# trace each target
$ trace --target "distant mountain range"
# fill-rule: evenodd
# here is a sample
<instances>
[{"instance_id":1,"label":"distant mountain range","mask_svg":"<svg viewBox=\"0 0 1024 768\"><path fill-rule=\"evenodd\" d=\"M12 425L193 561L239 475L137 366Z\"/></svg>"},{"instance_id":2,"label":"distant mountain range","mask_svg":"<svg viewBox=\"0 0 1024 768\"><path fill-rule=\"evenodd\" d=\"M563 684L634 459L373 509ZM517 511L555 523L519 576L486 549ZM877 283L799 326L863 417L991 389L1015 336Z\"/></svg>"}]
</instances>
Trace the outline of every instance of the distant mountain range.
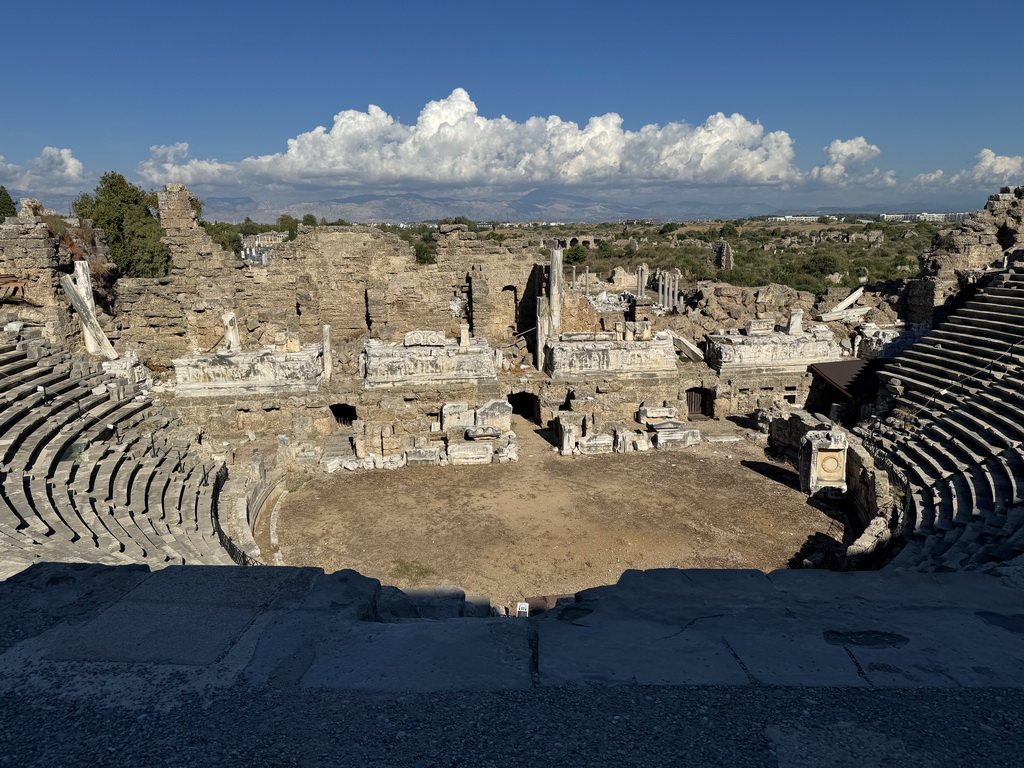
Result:
<instances>
[{"instance_id":1,"label":"distant mountain range","mask_svg":"<svg viewBox=\"0 0 1024 768\"><path fill-rule=\"evenodd\" d=\"M593 199L552 190L535 190L511 199L470 199L455 197L429 197L417 194L361 194L347 197L286 204L256 201L251 197L204 197L203 216L210 221L242 222L246 217L258 222L274 223L283 213L298 218L308 214L330 221L342 219L355 223L374 222L396 223L425 221L461 216L477 221L602 223L631 219L651 219L669 221L728 219L787 214L818 215L838 213L877 213L962 211L971 209L948 204L918 202L804 209L782 208L764 203L748 202L715 203L689 200L665 200L631 203ZM10 189L13 198L36 197L52 210L66 214L77 195L41 193Z\"/></svg>"},{"instance_id":2,"label":"distant mountain range","mask_svg":"<svg viewBox=\"0 0 1024 768\"><path fill-rule=\"evenodd\" d=\"M687 200L674 201L662 200L632 204L594 199L557 192L537 190L513 199L463 199L455 197L428 197L417 194L367 194L348 197L279 205L266 202L258 203L251 198L229 198L209 197L204 199L204 214L208 219L238 222L248 216L256 221L273 222L283 213L299 218L308 213L330 221L342 219L352 222L415 222L462 216L478 221L529 221L594 223L619 221L625 219L653 219L667 221L682 221L792 214L819 215L844 212L849 213L940 212L967 209L920 202L806 209L782 208L764 203L748 202L717 203Z\"/></svg>"}]
</instances>

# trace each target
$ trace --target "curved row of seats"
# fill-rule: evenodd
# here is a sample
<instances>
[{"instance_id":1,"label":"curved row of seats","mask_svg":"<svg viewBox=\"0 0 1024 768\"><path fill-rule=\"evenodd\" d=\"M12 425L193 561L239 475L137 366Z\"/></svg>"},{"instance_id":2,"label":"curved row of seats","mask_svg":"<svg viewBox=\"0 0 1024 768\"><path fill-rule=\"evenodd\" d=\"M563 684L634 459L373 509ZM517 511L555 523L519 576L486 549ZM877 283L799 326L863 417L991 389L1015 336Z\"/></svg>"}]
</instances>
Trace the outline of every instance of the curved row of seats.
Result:
<instances>
[{"instance_id":1,"label":"curved row of seats","mask_svg":"<svg viewBox=\"0 0 1024 768\"><path fill-rule=\"evenodd\" d=\"M971 568L1024 556L1024 306L1024 265L1016 261L1001 277L879 374L896 397L892 416L872 426L868 434L906 485L909 516L901 548L888 567L938 571Z\"/></svg>"},{"instance_id":2,"label":"curved row of seats","mask_svg":"<svg viewBox=\"0 0 1024 768\"><path fill-rule=\"evenodd\" d=\"M233 564L219 541L216 523L216 497L221 477L218 466L199 459L188 440L174 438L175 417L131 386L103 374L91 363L75 360L49 349L40 339L0 344L0 580L37 561L94 562L104 564L144 563L156 567L173 564Z\"/></svg>"}]
</instances>

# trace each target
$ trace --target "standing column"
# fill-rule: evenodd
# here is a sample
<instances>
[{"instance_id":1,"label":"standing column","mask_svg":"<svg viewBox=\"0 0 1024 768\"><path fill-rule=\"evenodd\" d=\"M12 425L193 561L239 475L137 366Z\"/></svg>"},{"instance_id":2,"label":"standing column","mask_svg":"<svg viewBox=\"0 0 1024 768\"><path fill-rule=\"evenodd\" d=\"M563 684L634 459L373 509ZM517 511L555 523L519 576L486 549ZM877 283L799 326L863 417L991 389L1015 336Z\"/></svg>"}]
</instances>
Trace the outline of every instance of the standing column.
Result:
<instances>
[{"instance_id":1,"label":"standing column","mask_svg":"<svg viewBox=\"0 0 1024 768\"><path fill-rule=\"evenodd\" d=\"M550 318L549 333L551 337L557 340L560 334L560 316L563 294L563 249L552 249L550 258L549 275L548 309Z\"/></svg>"},{"instance_id":2,"label":"standing column","mask_svg":"<svg viewBox=\"0 0 1024 768\"><path fill-rule=\"evenodd\" d=\"M74 262L74 283L79 295L91 311L95 314L95 306L90 269L88 261L81 260ZM88 326L83 323L83 339L87 352L94 355L101 354L100 344Z\"/></svg>"},{"instance_id":3,"label":"standing column","mask_svg":"<svg viewBox=\"0 0 1024 768\"><path fill-rule=\"evenodd\" d=\"M322 330L322 344L323 366L323 380L328 382L332 379L333 363L331 347L331 325L325 324Z\"/></svg>"}]
</instances>

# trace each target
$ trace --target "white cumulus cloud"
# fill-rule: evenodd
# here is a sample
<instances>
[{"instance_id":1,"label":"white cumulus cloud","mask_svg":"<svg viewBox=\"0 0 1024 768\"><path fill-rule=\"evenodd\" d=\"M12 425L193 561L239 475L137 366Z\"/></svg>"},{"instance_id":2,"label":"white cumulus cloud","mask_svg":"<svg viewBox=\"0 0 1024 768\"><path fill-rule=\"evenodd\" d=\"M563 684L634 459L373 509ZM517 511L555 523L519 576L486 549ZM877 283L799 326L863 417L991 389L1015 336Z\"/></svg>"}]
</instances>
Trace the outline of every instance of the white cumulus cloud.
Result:
<instances>
[{"instance_id":1,"label":"white cumulus cloud","mask_svg":"<svg viewBox=\"0 0 1024 768\"><path fill-rule=\"evenodd\" d=\"M999 155L990 149L984 148L976 157L976 162L973 167L959 172L949 180L954 184L969 184L977 186L999 186L1024 183L1024 157Z\"/></svg>"},{"instance_id":2,"label":"white cumulus cloud","mask_svg":"<svg viewBox=\"0 0 1024 768\"><path fill-rule=\"evenodd\" d=\"M929 173L925 173L919 174L914 177L914 184L921 186L932 186L941 183L945 177L945 172L941 169L937 169L936 171Z\"/></svg>"},{"instance_id":3,"label":"white cumulus cloud","mask_svg":"<svg viewBox=\"0 0 1024 768\"><path fill-rule=\"evenodd\" d=\"M715 114L699 125L677 122L626 131L621 117L613 112L592 118L582 126L555 116L531 118L519 123L506 117L483 118L466 90L456 89L447 98L427 103L414 124L403 124L372 104L366 111L348 110L337 113L330 128L321 126L288 141L286 151L232 162L189 158L187 143L152 147L150 158L139 165L138 172L150 185L168 182L228 186L250 183L283 184L299 187L421 185L475 186L484 187L551 184L602 186L631 186L644 183L684 183L698 185L786 185L803 181L803 173L793 165L792 138L784 131L766 132L762 126L738 114Z\"/></svg>"},{"instance_id":4,"label":"white cumulus cloud","mask_svg":"<svg viewBox=\"0 0 1024 768\"><path fill-rule=\"evenodd\" d=\"M847 186L852 184L879 187L891 187L897 184L895 173L891 171L882 171L873 163L882 152L877 146L869 144L863 136L847 140L835 140L824 149L827 159L826 164L814 167L807 175L810 181L830 186Z\"/></svg>"},{"instance_id":5,"label":"white cumulus cloud","mask_svg":"<svg viewBox=\"0 0 1024 768\"><path fill-rule=\"evenodd\" d=\"M0 182L9 187L40 192L74 193L82 190L85 180L83 163L75 157L70 149L47 146L43 148L39 155L23 166L6 163L0 155Z\"/></svg>"}]
</instances>

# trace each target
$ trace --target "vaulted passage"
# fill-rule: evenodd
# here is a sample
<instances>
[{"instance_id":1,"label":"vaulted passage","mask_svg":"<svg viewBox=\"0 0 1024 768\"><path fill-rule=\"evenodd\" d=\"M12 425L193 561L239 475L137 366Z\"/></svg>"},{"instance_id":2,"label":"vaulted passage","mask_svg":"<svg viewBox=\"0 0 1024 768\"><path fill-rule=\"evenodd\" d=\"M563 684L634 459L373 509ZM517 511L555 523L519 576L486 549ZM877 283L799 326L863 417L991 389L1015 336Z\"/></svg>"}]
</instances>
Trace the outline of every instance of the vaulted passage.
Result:
<instances>
[{"instance_id":1,"label":"vaulted passage","mask_svg":"<svg viewBox=\"0 0 1024 768\"><path fill-rule=\"evenodd\" d=\"M541 422L540 408L540 404L538 396L527 392L511 393L507 399L513 410L513 414L518 415L539 426L543 426Z\"/></svg>"},{"instance_id":2,"label":"vaulted passage","mask_svg":"<svg viewBox=\"0 0 1024 768\"><path fill-rule=\"evenodd\" d=\"M331 414L340 425L347 426L351 426L353 421L358 418L357 411L354 405L344 403L339 403L330 405Z\"/></svg>"}]
</instances>

